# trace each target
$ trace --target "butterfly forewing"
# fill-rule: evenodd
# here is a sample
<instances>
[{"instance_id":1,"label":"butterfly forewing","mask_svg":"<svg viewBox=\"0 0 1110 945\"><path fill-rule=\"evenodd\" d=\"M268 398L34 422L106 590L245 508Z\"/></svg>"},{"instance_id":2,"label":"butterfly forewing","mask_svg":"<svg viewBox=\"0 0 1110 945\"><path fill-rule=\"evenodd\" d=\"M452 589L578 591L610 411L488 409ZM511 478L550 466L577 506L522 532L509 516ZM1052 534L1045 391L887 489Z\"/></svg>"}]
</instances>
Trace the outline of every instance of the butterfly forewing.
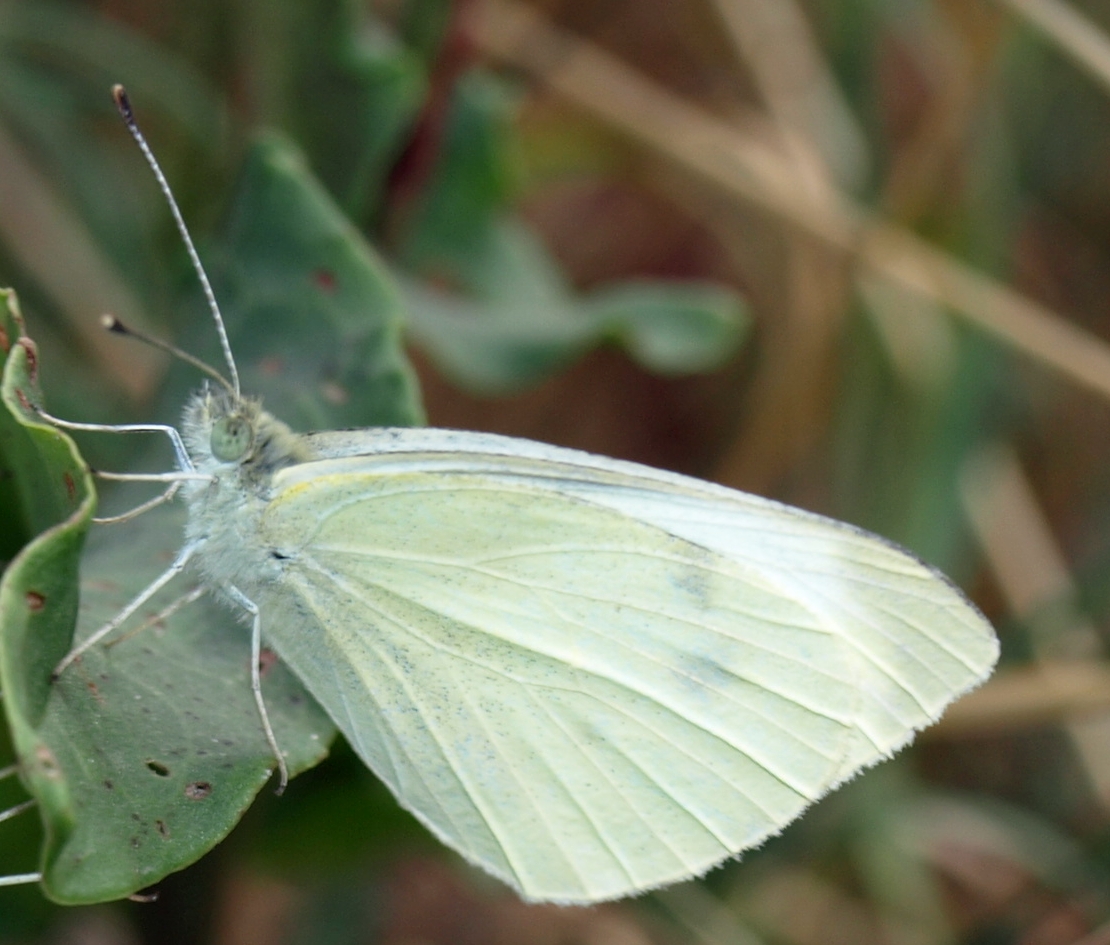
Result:
<instances>
[{"instance_id":1,"label":"butterfly forewing","mask_svg":"<svg viewBox=\"0 0 1110 945\"><path fill-rule=\"evenodd\" d=\"M332 434L308 439L323 458L278 472L262 525L263 539L283 560L284 580L246 589L267 613L287 615L265 623L269 640L320 700L367 762L439 837L531 898L583 902L614 897L695 875L773 833L836 783L902 744L957 694L980 680L993 659L982 619L943 580L905 554L849 528L693 480L570 451L501 438L423 430ZM370 446L378 453L343 455Z\"/></svg>"}]
</instances>

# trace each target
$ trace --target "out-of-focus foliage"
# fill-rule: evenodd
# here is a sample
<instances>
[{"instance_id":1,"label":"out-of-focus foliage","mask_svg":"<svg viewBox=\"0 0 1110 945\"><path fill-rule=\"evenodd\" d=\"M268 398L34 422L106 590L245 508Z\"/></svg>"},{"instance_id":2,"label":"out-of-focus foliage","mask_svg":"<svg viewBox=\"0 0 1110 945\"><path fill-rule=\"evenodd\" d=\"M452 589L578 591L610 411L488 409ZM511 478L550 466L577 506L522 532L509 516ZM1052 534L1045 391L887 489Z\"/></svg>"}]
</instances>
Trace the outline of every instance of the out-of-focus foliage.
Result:
<instances>
[{"instance_id":1,"label":"out-of-focus foliage","mask_svg":"<svg viewBox=\"0 0 1110 945\"><path fill-rule=\"evenodd\" d=\"M341 746L278 799L265 793L216 852L160 884L159 902L74 910L50 905L36 886L0 890L0 943L50 941L78 933L116 942L482 942L1073 943L1106 921L1110 733L1106 725L1105 625L1110 613L1110 493L1107 482L1110 303L1110 92L1049 35L1062 13L1050 0L833 0L547 0L526 6L443 0L121 3L0 1L0 285L16 287L37 349L42 396L55 414L80 421L172 420L196 373L96 327L106 310L220 364L211 326L166 210L106 94L113 81L125 83L210 266L249 388L297 427L429 422L533 436L701 474L856 522L908 545L966 586L999 627L1011 663L1037 666L966 702L934 736L829 798L783 836L702 882L590 911L528 907L447 857ZM34 536L71 513L67 489L25 488L38 453L12 425L0 440L0 555L7 562ZM246 635L202 612L156 633L150 648L172 662L211 646L213 677ZM0 874L30 872L58 839L57 807L45 840L33 812L0 823ZM83 436L79 446L98 469L164 466L164 444L116 436ZM1110 29L1103 6L1068 3L1094 18L1083 33L1097 47ZM99 814L96 778L80 791L95 826L119 833ZM423 408L397 340L402 319L423 392ZM16 778L0 779L0 811L27 797ZM134 503L135 492L122 488L101 497L112 511ZM0 769L12 759L11 732L0 725ZM19 574L10 600L27 608L29 585ZM5 678L9 713L24 695ZM984 278L961 283L956 262ZM65 649L45 631L35 645ZM1046 17L1034 29L1016 9ZM234 696L212 709L235 714Z\"/></svg>"}]
</instances>

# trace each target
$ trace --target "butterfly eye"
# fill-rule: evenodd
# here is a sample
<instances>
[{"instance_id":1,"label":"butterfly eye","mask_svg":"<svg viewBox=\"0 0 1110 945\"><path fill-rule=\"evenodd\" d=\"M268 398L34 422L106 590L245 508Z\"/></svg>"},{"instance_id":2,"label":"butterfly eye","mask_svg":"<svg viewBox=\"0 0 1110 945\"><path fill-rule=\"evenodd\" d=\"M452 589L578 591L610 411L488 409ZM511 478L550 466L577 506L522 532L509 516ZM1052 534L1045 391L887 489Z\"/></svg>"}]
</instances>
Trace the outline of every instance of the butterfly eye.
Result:
<instances>
[{"instance_id":1,"label":"butterfly eye","mask_svg":"<svg viewBox=\"0 0 1110 945\"><path fill-rule=\"evenodd\" d=\"M245 456L253 442L253 430L249 422L241 416L227 416L217 421L212 428L210 443L212 454L218 461L233 462Z\"/></svg>"}]
</instances>

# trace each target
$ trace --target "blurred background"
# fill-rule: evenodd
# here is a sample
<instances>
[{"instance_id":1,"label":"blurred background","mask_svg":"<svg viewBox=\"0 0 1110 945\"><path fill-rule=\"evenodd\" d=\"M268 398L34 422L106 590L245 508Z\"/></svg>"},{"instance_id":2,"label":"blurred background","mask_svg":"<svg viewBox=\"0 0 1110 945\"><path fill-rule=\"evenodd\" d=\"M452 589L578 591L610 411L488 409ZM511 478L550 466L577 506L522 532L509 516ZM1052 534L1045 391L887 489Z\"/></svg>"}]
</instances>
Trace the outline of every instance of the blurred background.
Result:
<instances>
[{"instance_id":1,"label":"blurred background","mask_svg":"<svg viewBox=\"0 0 1110 945\"><path fill-rule=\"evenodd\" d=\"M0 943L497 943L785 943L1098 945L1110 941L1110 677L1103 658L1110 608L1110 4L1101 0L366 0L189 0L185 3L0 1L0 285L14 287L43 358L43 384L53 413L74 419L139 419L181 400L162 356L103 334L96 317L106 310L203 354L212 352L211 326L167 210L107 94L123 81L233 318L245 310L254 374L297 384L296 426L418 422L532 437L691 473L847 520L906 545L962 585L1000 630L1004 668L908 750L830 796L778 838L696 883L593 909L524 906L500 885L467 868L416 827L342 745L278 799L265 792L230 838L196 865L159 883L158 900L63 909L32 887L0 889ZM324 351L303 375L268 368L262 354L318 316L281 287L288 271L253 260L240 208L261 148L287 156L380 256L419 386L366 406L327 378L338 354ZM40 837L33 812L0 824L0 874L33 870ZM295 273L318 294L332 290L330 270ZM296 241L297 218L274 220L272 238ZM25 798L12 778L0 784L0 809ZM0 534L0 561L31 536Z\"/></svg>"}]
</instances>

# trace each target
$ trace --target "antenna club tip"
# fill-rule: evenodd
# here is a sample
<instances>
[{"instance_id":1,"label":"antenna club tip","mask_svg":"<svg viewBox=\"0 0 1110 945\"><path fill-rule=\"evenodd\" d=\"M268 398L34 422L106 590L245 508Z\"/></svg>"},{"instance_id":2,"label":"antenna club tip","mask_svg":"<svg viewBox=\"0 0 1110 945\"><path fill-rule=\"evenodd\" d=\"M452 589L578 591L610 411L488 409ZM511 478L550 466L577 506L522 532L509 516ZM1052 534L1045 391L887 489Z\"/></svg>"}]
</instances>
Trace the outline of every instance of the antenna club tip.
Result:
<instances>
[{"instance_id":1,"label":"antenna club tip","mask_svg":"<svg viewBox=\"0 0 1110 945\"><path fill-rule=\"evenodd\" d=\"M125 121L130 122L133 120L133 115L130 101L126 90L122 84L114 84L111 91L114 101L118 110Z\"/></svg>"},{"instance_id":2,"label":"antenna club tip","mask_svg":"<svg viewBox=\"0 0 1110 945\"><path fill-rule=\"evenodd\" d=\"M127 330L124 325L115 315L108 313L100 315L100 323L101 327L110 332L123 333Z\"/></svg>"}]
</instances>

